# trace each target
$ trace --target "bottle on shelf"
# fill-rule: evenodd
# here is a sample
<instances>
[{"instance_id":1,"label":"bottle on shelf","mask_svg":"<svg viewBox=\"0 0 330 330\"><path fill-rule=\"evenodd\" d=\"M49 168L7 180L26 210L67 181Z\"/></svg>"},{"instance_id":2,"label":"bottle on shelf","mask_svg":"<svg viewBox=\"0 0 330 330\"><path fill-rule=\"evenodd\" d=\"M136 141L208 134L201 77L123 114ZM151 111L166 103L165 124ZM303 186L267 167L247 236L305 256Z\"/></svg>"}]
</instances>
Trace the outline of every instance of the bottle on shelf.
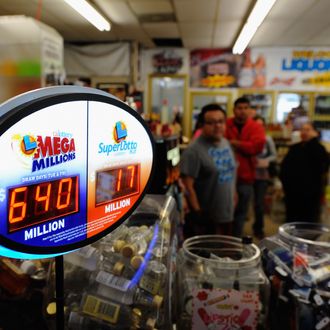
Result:
<instances>
[{"instance_id":1,"label":"bottle on shelf","mask_svg":"<svg viewBox=\"0 0 330 330\"><path fill-rule=\"evenodd\" d=\"M70 313L69 322L71 316L71 325L88 325L91 327L85 329L91 329L94 324L96 329L123 329L127 330L144 329L154 330L157 320L151 317L144 317L144 315L140 309L135 307L135 308L115 302L107 298L104 298L94 294L86 293L83 299L81 307L81 313L73 312L77 314ZM105 327L107 323L110 327L109 328ZM83 327L75 329L84 329Z\"/></svg>"},{"instance_id":2,"label":"bottle on shelf","mask_svg":"<svg viewBox=\"0 0 330 330\"><path fill-rule=\"evenodd\" d=\"M69 315L67 325L69 330L87 330L92 329L105 330L109 330L114 329L108 325L101 320L99 320L90 316L84 315L78 312L74 311L71 311Z\"/></svg>"},{"instance_id":3,"label":"bottle on shelf","mask_svg":"<svg viewBox=\"0 0 330 330\"><path fill-rule=\"evenodd\" d=\"M108 273L104 271L99 271L98 273L91 276L91 281L96 287L96 294L106 297L111 297L112 300L122 304L131 305L133 304L157 308L160 308L162 304L163 298L158 295L154 295L140 288L133 282L122 277L116 276L112 274Z\"/></svg>"},{"instance_id":4,"label":"bottle on shelf","mask_svg":"<svg viewBox=\"0 0 330 330\"><path fill-rule=\"evenodd\" d=\"M124 224L123 224L117 228L111 233L101 239L100 244L100 249L102 254L106 256L110 253L115 252L120 252L121 247L123 246L123 242L125 242L126 236L127 236L129 232L129 228Z\"/></svg>"},{"instance_id":5,"label":"bottle on shelf","mask_svg":"<svg viewBox=\"0 0 330 330\"><path fill-rule=\"evenodd\" d=\"M162 263L156 260L151 260L148 264L143 275L140 280L139 284L141 288L153 294L161 294L164 290L167 274L167 267Z\"/></svg>"},{"instance_id":6,"label":"bottle on shelf","mask_svg":"<svg viewBox=\"0 0 330 330\"><path fill-rule=\"evenodd\" d=\"M125 257L130 258L136 255L141 255L145 254L146 251L149 243L152 237L153 231L153 227L150 227L145 226L141 227L138 227L139 229L135 231L127 238L126 243L123 247L122 246L121 252Z\"/></svg>"},{"instance_id":7,"label":"bottle on shelf","mask_svg":"<svg viewBox=\"0 0 330 330\"><path fill-rule=\"evenodd\" d=\"M121 276L128 279L134 278L133 277L144 261L144 257L142 256L137 255L137 256L132 257L129 262L124 265L120 262L116 263L115 268L114 266L115 270L114 274L118 276Z\"/></svg>"},{"instance_id":8,"label":"bottle on shelf","mask_svg":"<svg viewBox=\"0 0 330 330\"><path fill-rule=\"evenodd\" d=\"M75 266L80 267L88 271L92 271L96 270L98 264L100 259L100 252L94 247L90 245L86 246L85 246L78 250L64 255L64 260L66 263L70 263Z\"/></svg>"},{"instance_id":9,"label":"bottle on shelf","mask_svg":"<svg viewBox=\"0 0 330 330\"><path fill-rule=\"evenodd\" d=\"M161 124L168 124L170 121L170 116L169 112L168 101L167 99L163 99L161 109L161 115L160 113L161 120Z\"/></svg>"},{"instance_id":10,"label":"bottle on shelf","mask_svg":"<svg viewBox=\"0 0 330 330\"><path fill-rule=\"evenodd\" d=\"M148 307L148 310L156 310L160 309L163 303L163 297L159 295L153 295L146 291L139 288L138 287L135 293L133 302L136 305Z\"/></svg>"},{"instance_id":11,"label":"bottle on shelf","mask_svg":"<svg viewBox=\"0 0 330 330\"><path fill-rule=\"evenodd\" d=\"M132 322L133 309L130 306L124 305L109 299L92 293L86 292L83 297L81 305L81 312L83 316L89 316L101 322L101 321L111 325L110 329L130 329ZM95 329L99 329L97 326Z\"/></svg>"},{"instance_id":12,"label":"bottle on shelf","mask_svg":"<svg viewBox=\"0 0 330 330\"><path fill-rule=\"evenodd\" d=\"M120 276L129 279L131 279L139 268L142 263L143 263L144 259L142 256L135 256L130 259L118 254L113 254L115 255L111 258L105 258L102 263L100 269L113 274L117 276Z\"/></svg>"},{"instance_id":13,"label":"bottle on shelf","mask_svg":"<svg viewBox=\"0 0 330 330\"><path fill-rule=\"evenodd\" d=\"M124 257L121 253L112 252L112 253L107 254L107 256L105 256L100 264L100 269L109 272L113 272L115 264L120 262L121 263L124 265L128 263L129 261L129 259Z\"/></svg>"},{"instance_id":14,"label":"bottle on shelf","mask_svg":"<svg viewBox=\"0 0 330 330\"><path fill-rule=\"evenodd\" d=\"M136 330L140 329L149 330L157 330L155 326L157 325L157 320L153 318L148 316L145 312L146 311L141 312L141 310L137 308L133 308L132 319L131 325L129 329L130 330Z\"/></svg>"}]
</instances>

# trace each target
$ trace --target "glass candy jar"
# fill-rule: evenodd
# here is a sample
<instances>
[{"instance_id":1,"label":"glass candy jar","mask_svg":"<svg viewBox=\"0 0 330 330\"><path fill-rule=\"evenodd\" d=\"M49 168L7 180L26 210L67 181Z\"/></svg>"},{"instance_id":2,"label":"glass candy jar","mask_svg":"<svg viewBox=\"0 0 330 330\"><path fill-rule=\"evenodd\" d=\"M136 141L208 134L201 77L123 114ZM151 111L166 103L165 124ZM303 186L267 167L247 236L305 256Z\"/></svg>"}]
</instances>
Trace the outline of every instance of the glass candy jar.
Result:
<instances>
[{"instance_id":1,"label":"glass candy jar","mask_svg":"<svg viewBox=\"0 0 330 330\"><path fill-rule=\"evenodd\" d=\"M211 329L261 329L266 328L265 324L269 291L269 283L261 267L260 249L248 239L241 239L228 236L210 235L192 237L186 240L179 252L177 263L178 285L177 322L179 330L192 329L196 330Z\"/></svg>"},{"instance_id":2,"label":"glass candy jar","mask_svg":"<svg viewBox=\"0 0 330 330\"><path fill-rule=\"evenodd\" d=\"M330 329L330 228L321 224L311 223L296 222L285 224L279 227L278 234L271 237L267 238L260 242L260 248L262 252L262 258L265 272L270 280L271 287L270 310L274 312L269 314L269 321L270 329L297 329L301 330L314 329Z\"/></svg>"}]
</instances>

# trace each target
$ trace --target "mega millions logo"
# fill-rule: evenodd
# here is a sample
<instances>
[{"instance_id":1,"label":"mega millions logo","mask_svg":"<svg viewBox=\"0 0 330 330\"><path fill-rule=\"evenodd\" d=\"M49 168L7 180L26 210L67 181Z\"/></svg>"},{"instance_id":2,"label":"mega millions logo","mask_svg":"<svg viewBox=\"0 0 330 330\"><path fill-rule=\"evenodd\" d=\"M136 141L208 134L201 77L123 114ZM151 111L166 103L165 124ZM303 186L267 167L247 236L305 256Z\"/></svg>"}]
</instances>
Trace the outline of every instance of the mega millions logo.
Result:
<instances>
[{"instance_id":1,"label":"mega millions logo","mask_svg":"<svg viewBox=\"0 0 330 330\"><path fill-rule=\"evenodd\" d=\"M64 163L75 159L75 142L71 135L63 137L59 136L34 136L31 134L22 135L17 134L12 137L12 148L25 168L32 167L31 171L34 172L38 171Z\"/></svg>"},{"instance_id":2,"label":"mega millions logo","mask_svg":"<svg viewBox=\"0 0 330 330\"><path fill-rule=\"evenodd\" d=\"M127 135L127 129L125 123L121 121L117 121L113 130L113 136L116 143L120 143L122 141L126 139Z\"/></svg>"}]
</instances>

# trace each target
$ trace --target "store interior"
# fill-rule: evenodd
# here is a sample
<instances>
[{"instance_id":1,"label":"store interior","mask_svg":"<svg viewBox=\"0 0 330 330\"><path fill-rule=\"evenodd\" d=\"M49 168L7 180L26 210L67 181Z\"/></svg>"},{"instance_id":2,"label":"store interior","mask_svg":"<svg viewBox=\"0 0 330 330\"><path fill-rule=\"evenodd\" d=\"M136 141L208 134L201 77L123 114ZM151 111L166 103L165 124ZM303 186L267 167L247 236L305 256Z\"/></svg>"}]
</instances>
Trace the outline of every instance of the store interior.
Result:
<instances>
[{"instance_id":1,"label":"store interior","mask_svg":"<svg viewBox=\"0 0 330 330\"><path fill-rule=\"evenodd\" d=\"M330 154L330 25L328 15L330 4L329 0L268 0L269 12L240 52L235 50L236 42L260 0L88 0L88 4L105 18L104 26L98 28L76 12L69 0L0 0L0 7L0 128L0 151L3 146L1 135L6 136L8 103L16 109L18 102L41 102L35 94L23 94L61 86L66 97L71 91L83 94L85 87L93 89L112 105L136 117L151 138L153 163L145 170L142 164L151 155L143 156L141 164L137 154L117 162L116 168L104 173L104 177L120 176L115 188L120 192L122 173L131 179L126 188L129 196L139 194L132 209L114 224L107 224L106 234L89 239L79 245L61 250L62 268L59 263L56 249L46 254L9 244L11 232L17 233L21 219L1 205L11 196L11 209L23 210L22 201L16 202L16 189L0 185L0 205L3 218L15 219L0 226L0 330L124 329L205 330L253 329L330 330L330 180L327 176L319 223L310 223L304 220L291 226L286 217L283 188L279 175L282 162L292 146L302 140L296 124L302 117L312 121L317 129L320 143ZM234 115L234 101L241 97L248 99L253 113L266 119L266 133L271 136L276 146L275 174L270 179L264 199L264 237L256 236L253 229L254 215L253 200L250 205L242 237L209 235L190 238L183 236L187 202L180 172L182 155L192 142L194 130L202 107L211 103L220 105L229 118ZM20 137L17 133L11 140L12 151L20 150L18 160L25 170L28 153L21 152ZM117 121L115 129L111 126L114 142L121 143L119 133L126 131L125 123ZM96 207L109 197L102 196L92 200ZM39 186L36 200L44 202ZM140 174L144 182L133 181ZM58 313L59 306L64 306L63 313ZM139 130L141 141L147 140ZM47 90L40 97L49 97Z\"/></svg>"}]
</instances>

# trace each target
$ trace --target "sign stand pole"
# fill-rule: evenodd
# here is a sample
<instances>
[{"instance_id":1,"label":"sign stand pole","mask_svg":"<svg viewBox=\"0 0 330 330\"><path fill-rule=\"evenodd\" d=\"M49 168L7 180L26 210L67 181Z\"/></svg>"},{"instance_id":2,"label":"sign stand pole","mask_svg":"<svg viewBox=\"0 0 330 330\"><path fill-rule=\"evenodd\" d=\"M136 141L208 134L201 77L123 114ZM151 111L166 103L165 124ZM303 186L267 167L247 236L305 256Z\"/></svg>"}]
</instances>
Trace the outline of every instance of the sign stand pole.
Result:
<instances>
[{"instance_id":1,"label":"sign stand pole","mask_svg":"<svg viewBox=\"0 0 330 330\"><path fill-rule=\"evenodd\" d=\"M63 255L60 255L55 257L55 267L56 289L56 329L59 330L64 330L64 274L63 259Z\"/></svg>"}]
</instances>

